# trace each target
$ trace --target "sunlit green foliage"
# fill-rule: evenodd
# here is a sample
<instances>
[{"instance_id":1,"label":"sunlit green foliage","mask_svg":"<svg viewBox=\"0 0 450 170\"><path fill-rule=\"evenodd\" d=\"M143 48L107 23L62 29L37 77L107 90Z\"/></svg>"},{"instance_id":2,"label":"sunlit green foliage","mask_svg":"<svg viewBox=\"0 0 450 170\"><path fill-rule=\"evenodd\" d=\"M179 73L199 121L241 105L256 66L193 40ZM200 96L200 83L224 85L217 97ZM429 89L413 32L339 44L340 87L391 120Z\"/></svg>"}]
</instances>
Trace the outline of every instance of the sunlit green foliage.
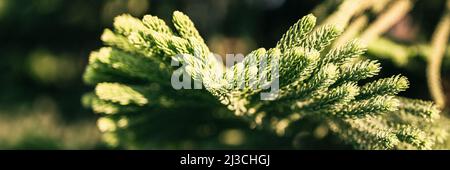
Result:
<instances>
[{"instance_id":1,"label":"sunlit green foliage","mask_svg":"<svg viewBox=\"0 0 450 170\"><path fill-rule=\"evenodd\" d=\"M296 125L302 120L313 119L326 124L344 142L361 149L430 149L446 137L446 133L436 133L430 123L439 119L439 112L431 102L407 99L396 96L399 92L406 90L409 85L407 78L399 75L367 82L367 78L375 77L381 69L380 64L376 61L359 58L366 50L356 39L331 49L330 43L340 35L341 30L332 25L315 28L315 17L311 15L305 16L292 26L282 37L275 47L268 49L260 48L247 55L243 61L228 68L215 59L192 22L185 14L176 11L172 20L175 30L171 30L164 21L154 16L144 16L142 21L129 15L123 15L116 17L113 30L106 29L102 37L105 44L109 46L92 53L84 77L85 83L96 86L94 93L87 94L82 100L102 116L98 122L99 129L104 133L104 140L113 145L126 145L134 147L145 147L155 143L163 143L177 145L184 142L210 144L219 142L218 135L227 128L240 127L242 122L247 122L250 126L243 130L247 133L271 131L281 136L294 137L298 130ZM171 77L173 72L180 74L188 73L193 82L201 82L204 89L189 89L175 90L171 85ZM261 95L269 90L264 87L279 81L279 91L269 100L260 100ZM182 63L187 67L180 68L169 66L172 60ZM254 127L264 130L253 130L249 128ZM206 133L197 133L203 128ZM259 64L267 60L265 65Z\"/></svg>"}]
</instances>

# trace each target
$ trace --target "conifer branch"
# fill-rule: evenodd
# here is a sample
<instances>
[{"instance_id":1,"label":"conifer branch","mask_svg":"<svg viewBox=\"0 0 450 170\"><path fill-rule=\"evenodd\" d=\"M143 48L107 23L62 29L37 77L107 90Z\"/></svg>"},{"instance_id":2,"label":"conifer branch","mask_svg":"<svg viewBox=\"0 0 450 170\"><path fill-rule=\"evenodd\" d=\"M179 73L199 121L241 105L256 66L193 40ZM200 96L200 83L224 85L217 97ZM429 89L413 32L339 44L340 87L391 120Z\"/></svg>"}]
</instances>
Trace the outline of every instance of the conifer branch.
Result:
<instances>
[{"instance_id":1,"label":"conifer branch","mask_svg":"<svg viewBox=\"0 0 450 170\"><path fill-rule=\"evenodd\" d=\"M228 119L243 120L253 126L273 131L277 134L289 137L298 130L299 122L309 118L327 123L330 130L340 136L343 141L361 149L401 149L406 148L431 149L437 141L442 141L446 133L434 131L427 122L438 121L440 111L430 102L401 98L395 95L408 88L410 82L404 77L399 75L373 81L361 86L357 85L359 81L376 76L382 67L374 60L354 60L365 53L365 48L360 41L353 40L331 49L330 45L342 32L335 25L326 25L315 29L315 17L311 15L305 16L292 26L281 38L275 47L267 49L259 48L244 57L242 61L227 67L215 59L189 17L177 11L173 15L174 32L160 19L154 16L146 15L142 20L126 15L117 16L114 23L114 31L105 29L102 39L107 46L91 54L89 63L84 74L86 84L95 85L95 92L86 94L82 101L102 116L98 123L106 138L114 144L129 142L145 144L153 142L151 136L157 134L167 137L171 133L164 133L164 123L176 119L186 119L185 126L172 128L185 131L187 135L194 136L197 142L203 139L190 131L196 131L203 122L213 123L216 127ZM175 89L171 83L180 79L170 79L175 75L184 75L185 72L189 76L181 78L188 83L189 89ZM278 83L279 87L275 94L269 93L270 100L261 100L260 96L268 91L269 86ZM174 62L182 64L178 67L169 67ZM192 90L192 85L199 87L204 90ZM205 122L199 121L203 117L207 118ZM155 129L155 124L162 126Z\"/></svg>"}]
</instances>

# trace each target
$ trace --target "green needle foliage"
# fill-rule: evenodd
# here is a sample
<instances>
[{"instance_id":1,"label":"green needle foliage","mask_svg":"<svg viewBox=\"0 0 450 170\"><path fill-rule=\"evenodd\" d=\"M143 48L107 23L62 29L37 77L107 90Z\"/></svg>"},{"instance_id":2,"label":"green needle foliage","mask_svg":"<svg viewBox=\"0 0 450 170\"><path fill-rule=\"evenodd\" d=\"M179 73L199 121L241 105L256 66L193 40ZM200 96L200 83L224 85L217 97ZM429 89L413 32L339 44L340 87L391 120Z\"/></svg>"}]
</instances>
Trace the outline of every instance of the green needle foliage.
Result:
<instances>
[{"instance_id":1,"label":"green needle foliage","mask_svg":"<svg viewBox=\"0 0 450 170\"><path fill-rule=\"evenodd\" d=\"M378 74L381 68L379 62L361 58L366 49L358 41L354 40L334 48L329 46L342 32L331 24L315 29L316 19L312 14L302 18L285 33L275 47L268 49L260 48L245 56L242 62L234 63L233 67L226 67L214 57L190 19L181 12L176 11L173 15L174 31L162 20L154 16L147 15L140 20L129 15L121 15L115 18L114 30L106 29L101 38L105 44L109 46L92 53L84 77L85 83L95 86L95 92L84 95L83 102L101 116L98 122L99 129L103 132L105 141L112 145L138 148L149 147L217 146L221 141L220 134L226 133L226 129L239 128L248 139L244 146L250 146L262 141L293 139L300 132L299 125L308 120L324 124L345 143L350 144L359 149L431 149L444 141L447 135L446 131L436 126L440 111L430 102L403 98L396 95L408 88L409 83L406 77L399 75L372 81L366 80ZM172 87L171 82L173 75L178 80L188 81L192 89ZM273 82L280 84L277 93L268 93ZM174 61L183 64L183 68L170 66ZM261 100L262 94L269 94L270 100ZM272 134L280 135L274 139Z\"/></svg>"}]
</instances>

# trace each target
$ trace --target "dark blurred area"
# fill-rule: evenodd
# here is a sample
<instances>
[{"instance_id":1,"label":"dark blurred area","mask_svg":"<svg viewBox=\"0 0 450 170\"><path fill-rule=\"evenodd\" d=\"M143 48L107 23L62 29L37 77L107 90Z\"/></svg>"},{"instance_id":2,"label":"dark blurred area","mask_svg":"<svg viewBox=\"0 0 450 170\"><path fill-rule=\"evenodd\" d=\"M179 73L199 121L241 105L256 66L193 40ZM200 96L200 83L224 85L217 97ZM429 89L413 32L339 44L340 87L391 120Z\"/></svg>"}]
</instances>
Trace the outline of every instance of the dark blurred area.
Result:
<instances>
[{"instance_id":1,"label":"dark blurred area","mask_svg":"<svg viewBox=\"0 0 450 170\"><path fill-rule=\"evenodd\" d=\"M212 51L222 55L226 53L246 53L258 47L272 47L285 31L302 16L308 14L322 1L314 0L169 0L42 0L0 0L0 82L0 149L19 148L89 149L104 148L104 144L100 140L99 133L95 125L96 115L81 106L80 99L81 95L93 88L84 85L81 78L90 52L102 46L100 36L104 28L111 28L114 16L124 13L129 13L136 17L141 17L145 14L155 15L169 22L173 11L178 10L182 11L191 17ZM441 14L433 11L442 11L444 1L433 0L427 1L418 1L411 15L412 24L420 30L412 31L401 31L397 35L409 41L428 40ZM387 62L382 75L391 75L395 73L403 73L412 80L410 92L401 95L425 99L429 99L426 88L424 68L416 68L417 72L404 69L399 69ZM396 37L395 29L389 33Z\"/></svg>"}]
</instances>

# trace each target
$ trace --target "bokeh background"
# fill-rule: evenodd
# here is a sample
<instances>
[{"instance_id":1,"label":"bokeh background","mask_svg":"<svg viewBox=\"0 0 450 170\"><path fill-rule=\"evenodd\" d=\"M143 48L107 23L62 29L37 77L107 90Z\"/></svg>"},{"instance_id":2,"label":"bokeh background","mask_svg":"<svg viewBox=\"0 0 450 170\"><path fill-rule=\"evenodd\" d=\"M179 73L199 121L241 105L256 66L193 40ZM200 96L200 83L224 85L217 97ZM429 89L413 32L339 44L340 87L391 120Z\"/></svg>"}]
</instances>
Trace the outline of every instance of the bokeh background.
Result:
<instances>
[{"instance_id":1,"label":"bokeh background","mask_svg":"<svg viewBox=\"0 0 450 170\"><path fill-rule=\"evenodd\" d=\"M0 149L102 149L107 147L100 139L96 124L96 115L89 110L82 107L80 100L82 94L93 88L84 85L81 78L90 52L102 46L100 36L104 28L111 28L114 17L125 12L141 18L144 14L153 14L169 22L174 9L182 11L191 17L212 51L222 55L229 53L246 53L258 47L271 48L286 30L301 17L314 10L325 1L314 0L115 0L0 0ZM404 44L428 43L445 6L445 0L418 0L409 14L385 34L389 37ZM391 61L380 59L383 67L381 76L399 73L406 75L411 81L410 89L400 95L423 99L431 99L426 82L425 59L417 57L405 67L400 67ZM442 77L447 96L449 96L449 59L448 55L444 60L444 66L442 70ZM332 5L339 0L326 2Z\"/></svg>"}]
</instances>

